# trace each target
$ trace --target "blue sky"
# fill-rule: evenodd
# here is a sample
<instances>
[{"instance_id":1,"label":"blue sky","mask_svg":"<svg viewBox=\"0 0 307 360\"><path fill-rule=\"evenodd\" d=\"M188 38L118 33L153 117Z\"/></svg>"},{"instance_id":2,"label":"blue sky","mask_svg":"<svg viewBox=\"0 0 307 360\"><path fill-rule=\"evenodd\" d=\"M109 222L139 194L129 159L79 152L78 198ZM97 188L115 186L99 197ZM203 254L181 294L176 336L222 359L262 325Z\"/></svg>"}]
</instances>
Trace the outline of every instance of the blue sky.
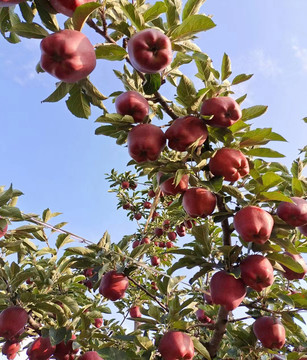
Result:
<instances>
[{"instance_id":1,"label":"blue sky","mask_svg":"<svg viewBox=\"0 0 307 360\"><path fill-rule=\"evenodd\" d=\"M60 221L69 221L66 229L94 241L98 240L105 230L109 231L113 241L118 241L125 233L134 231L135 225L127 220L124 211L116 211L116 200L114 194L107 193L108 187L104 174L115 168L120 171L126 171L126 164L130 159L126 148L116 145L113 139L93 135L97 126L93 121L102 113L95 109L90 120L76 118L67 111L64 101L53 104L41 103L54 89L55 79L47 74L36 74L35 67L40 58L39 41L24 41L13 46L0 37L0 66L1 140L0 144L1 162L1 186L12 184L26 194L20 200L18 205L25 212L41 213L47 206L53 211L63 212ZM197 43L213 60L215 67L219 69L224 51L230 56L234 75L245 73L255 74L251 80L234 88L236 98L247 92L248 96L244 106L269 105L268 113L254 121L256 127L271 127L287 139L289 143L275 144L276 149L288 156L280 161L289 165L306 143L306 126L301 119L307 115L306 87L307 75L307 25L306 21L307 5L306 0L294 0L290 2L285 0L207 0L201 10L207 14L212 14L217 27L201 35ZM121 69L123 63L110 63L100 60L90 78L105 96L124 88L111 72L113 68ZM97 36L86 30L93 43L101 41ZM181 70L191 76L191 70L187 64ZM111 112L114 107L110 102L105 102ZM160 93L170 95L162 89Z\"/></svg>"}]
</instances>

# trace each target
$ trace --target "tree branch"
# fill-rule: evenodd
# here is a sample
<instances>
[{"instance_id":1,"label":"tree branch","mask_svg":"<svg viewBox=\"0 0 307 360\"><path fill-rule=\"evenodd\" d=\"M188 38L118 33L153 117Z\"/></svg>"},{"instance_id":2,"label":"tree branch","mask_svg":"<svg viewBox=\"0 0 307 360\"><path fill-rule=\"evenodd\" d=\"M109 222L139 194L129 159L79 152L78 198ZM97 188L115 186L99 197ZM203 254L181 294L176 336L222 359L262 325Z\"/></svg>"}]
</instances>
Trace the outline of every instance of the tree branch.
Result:
<instances>
[{"instance_id":1,"label":"tree branch","mask_svg":"<svg viewBox=\"0 0 307 360\"><path fill-rule=\"evenodd\" d=\"M168 105L159 92L155 92L154 95L157 101L158 102L159 102L166 113L174 120L176 120L178 117Z\"/></svg>"},{"instance_id":2,"label":"tree branch","mask_svg":"<svg viewBox=\"0 0 307 360\"><path fill-rule=\"evenodd\" d=\"M223 245L227 245L231 246L231 235L232 231L231 231L228 219L227 217L226 219L222 220L221 225L223 233ZM223 197L221 195L217 194L216 193L217 201L217 206L219 211L222 212L227 212L227 210L223 201Z\"/></svg>"}]
</instances>

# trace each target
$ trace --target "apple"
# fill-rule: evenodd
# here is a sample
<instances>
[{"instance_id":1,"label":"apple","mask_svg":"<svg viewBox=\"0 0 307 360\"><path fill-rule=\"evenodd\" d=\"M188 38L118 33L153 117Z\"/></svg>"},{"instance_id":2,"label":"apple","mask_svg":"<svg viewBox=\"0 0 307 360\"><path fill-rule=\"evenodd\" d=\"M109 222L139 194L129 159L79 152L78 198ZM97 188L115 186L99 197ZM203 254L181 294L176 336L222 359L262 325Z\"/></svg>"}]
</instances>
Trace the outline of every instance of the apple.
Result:
<instances>
[{"instance_id":1,"label":"apple","mask_svg":"<svg viewBox=\"0 0 307 360\"><path fill-rule=\"evenodd\" d=\"M253 330L255 335L261 342L264 347L272 349L276 348L280 349L284 346L285 342L285 328L277 318L272 317L268 316L257 318L253 325Z\"/></svg>"},{"instance_id":2,"label":"apple","mask_svg":"<svg viewBox=\"0 0 307 360\"><path fill-rule=\"evenodd\" d=\"M3 7L7 7L22 3L23 2L27 1L25 0L0 0L0 8Z\"/></svg>"},{"instance_id":3,"label":"apple","mask_svg":"<svg viewBox=\"0 0 307 360\"><path fill-rule=\"evenodd\" d=\"M137 188L137 183L131 182L129 184L131 189L134 190Z\"/></svg>"},{"instance_id":4,"label":"apple","mask_svg":"<svg viewBox=\"0 0 307 360\"><path fill-rule=\"evenodd\" d=\"M170 241L169 241L166 243L166 247L169 248L175 247L174 246L174 244Z\"/></svg>"},{"instance_id":5,"label":"apple","mask_svg":"<svg viewBox=\"0 0 307 360\"><path fill-rule=\"evenodd\" d=\"M284 271L282 274L283 276L289 280L302 279L304 278L306 273L307 273L307 265L304 260L302 256L299 254L292 254L288 252L285 252L284 254L290 257L302 266L303 270L303 272L299 273L295 272L284 265L281 264L282 268L283 266Z\"/></svg>"},{"instance_id":6,"label":"apple","mask_svg":"<svg viewBox=\"0 0 307 360\"><path fill-rule=\"evenodd\" d=\"M108 299L114 301L124 297L126 291L129 285L129 281L127 277L123 274L117 273L115 270L105 273L101 280L99 288L99 293Z\"/></svg>"},{"instance_id":7,"label":"apple","mask_svg":"<svg viewBox=\"0 0 307 360\"><path fill-rule=\"evenodd\" d=\"M135 91L128 91L121 94L116 98L115 103L116 112L122 115L129 115L133 117L135 123L142 123L146 117L149 113L149 105L146 99L142 95Z\"/></svg>"},{"instance_id":8,"label":"apple","mask_svg":"<svg viewBox=\"0 0 307 360\"><path fill-rule=\"evenodd\" d=\"M185 174L186 175L183 175L178 185L176 187L174 181L176 181L174 177L169 178L161 183L160 182L161 177L163 176L163 172L158 172L157 175L157 180L160 188L164 193L166 195L176 195L176 194L185 192L188 187L189 180L189 176Z\"/></svg>"},{"instance_id":9,"label":"apple","mask_svg":"<svg viewBox=\"0 0 307 360\"><path fill-rule=\"evenodd\" d=\"M84 276L88 277L92 277L93 276L93 272L94 268L89 268L85 269L83 273L84 275Z\"/></svg>"},{"instance_id":10,"label":"apple","mask_svg":"<svg viewBox=\"0 0 307 360\"><path fill-rule=\"evenodd\" d=\"M151 242L149 238L148 237L145 237L141 240L140 244L150 244Z\"/></svg>"},{"instance_id":11,"label":"apple","mask_svg":"<svg viewBox=\"0 0 307 360\"><path fill-rule=\"evenodd\" d=\"M130 61L133 67L138 71L149 74L154 73L160 72L166 68L170 64L172 60L172 48L170 39L164 34L160 31L152 28L143 30L133 35L128 42L128 52Z\"/></svg>"},{"instance_id":12,"label":"apple","mask_svg":"<svg viewBox=\"0 0 307 360\"><path fill-rule=\"evenodd\" d=\"M98 354L96 351L88 351L84 353L78 360L103 360Z\"/></svg>"},{"instance_id":13,"label":"apple","mask_svg":"<svg viewBox=\"0 0 307 360\"><path fill-rule=\"evenodd\" d=\"M188 150L189 146L198 141L197 145L199 146L203 144L206 140L208 136L207 128L205 122L201 119L197 117L193 116L186 116L175 120L165 133L165 135L168 140L168 145L171 149L182 152Z\"/></svg>"},{"instance_id":14,"label":"apple","mask_svg":"<svg viewBox=\"0 0 307 360\"><path fill-rule=\"evenodd\" d=\"M61 13L71 18L76 8L79 6L89 2L93 2L96 0L49 0L50 3L55 10L59 13Z\"/></svg>"},{"instance_id":15,"label":"apple","mask_svg":"<svg viewBox=\"0 0 307 360\"><path fill-rule=\"evenodd\" d=\"M156 195L155 191L152 189L150 189L148 193L148 195L150 198L154 198Z\"/></svg>"},{"instance_id":16,"label":"apple","mask_svg":"<svg viewBox=\"0 0 307 360\"><path fill-rule=\"evenodd\" d=\"M12 306L7 308L1 312L0 317L0 336L7 340L14 340L14 338L22 334L24 330L24 328L28 321L28 314L26 310L21 307L16 306Z\"/></svg>"},{"instance_id":17,"label":"apple","mask_svg":"<svg viewBox=\"0 0 307 360\"><path fill-rule=\"evenodd\" d=\"M29 360L48 360L54 352L56 348L56 345L52 346L50 342L50 338L38 337L30 346L27 350L26 354L28 355Z\"/></svg>"},{"instance_id":18,"label":"apple","mask_svg":"<svg viewBox=\"0 0 307 360\"><path fill-rule=\"evenodd\" d=\"M166 246L165 242L161 241L160 243L159 241L159 247L162 248L166 247Z\"/></svg>"},{"instance_id":19,"label":"apple","mask_svg":"<svg viewBox=\"0 0 307 360\"><path fill-rule=\"evenodd\" d=\"M286 202L282 202L278 205L277 210L277 215L284 221L289 225L296 227L296 226L300 226L307 225L307 201L301 198L297 197L291 197L292 202L294 203Z\"/></svg>"},{"instance_id":20,"label":"apple","mask_svg":"<svg viewBox=\"0 0 307 360\"><path fill-rule=\"evenodd\" d=\"M206 315L203 309L198 309L195 314L198 321L202 322L203 323L212 323L212 319Z\"/></svg>"},{"instance_id":21,"label":"apple","mask_svg":"<svg viewBox=\"0 0 307 360\"><path fill-rule=\"evenodd\" d=\"M177 236L176 232L171 231L173 232L168 232L167 236L170 241L174 241L175 240Z\"/></svg>"},{"instance_id":22,"label":"apple","mask_svg":"<svg viewBox=\"0 0 307 360\"><path fill-rule=\"evenodd\" d=\"M84 280L83 283L89 290L93 288L93 284L91 280L87 279L88 280Z\"/></svg>"},{"instance_id":23,"label":"apple","mask_svg":"<svg viewBox=\"0 0 307 360\"><path fill-rule=\"evenodd\" d=\"M194 218L199 217L204 218L209 215L213 212L216 206L216 196L211 192L204 188L200 188L194 187L189 189L184 193L182 203L184 209L189 216Z\"/></svg>"},{"instance_id":24,"label":"apple","mask_svg":"<svg viewBox=\"0 0 307 360\"><path fill-rule=\"evenodd\" d=\"M274 281L273 267L270 262L267 258L261 255L249 255L240 263L241 275L242 281L248 286L259 292L265 288L272 285Z\"/></svg>"},{"instance_id":25,"label":"apple","mask_svg":"<svg viewBox=\"0 0 307 360\"><path fill-rule=\"evenodd\" d=\"M14 359L16 357L18 350L19 352L20 347L20 343L18 342L14 342L6 341L2 347L2 354L7 356L7 359L10 360Z\"/></svg>"},{"instance_id":26,"label":"apple","mask_svg":"<svg viewBox=\"0 0 307 360\"><path fill-rule=\"evenodd\" d=\"M152 124L139 124L131 129L128 134L127 142L129 155L138 163L148 161L154 161L158 159L160 155L166 144L166 139L165 135L161 129L157 126Z\"/></svg>"},{"instance_id":27,"label":"apple","mask_svg":"<svg viewBox=\"0 0 307 360\"><path fill-rule=\"evenodd\" d=\"M245 176L249 173L249 164L247 159L241 151L235 149L229 148L223 148L219 149L211 159L209 163L209 168L211 173L216 176L222 176L227 181L234 182Z\"/></svg>"},{"instance_id":28,"label":"apple","mask_svg":"<svg viewBox=\"0 0 307 360\"><path fill-rule=\"evenodd\" d=\"M40 64L43 70L62 81L69 83L74 83L87 77L94 69L96 65L96 57L94 47L86 36L79 31L66 29L49 35L42 40L40 45L41 51L41 55Z\"/></svg>"},{"instance_id":29,"label":"apple","mask_svg":"<svg viewBox=\"0 0 307 360\"><path fill-rule=\"evenodd\" d=\"M160 258L157 256L152 256L151 259L151 264L152 266L156 266L160 265Z\"/></svg>"},{"instance_id":30,"label":"apple","mask_svg":"<svg viewBox=\"0 0 307 360\"><path fill-rule=\"evenodd\" d=\"M103 318L96 318L94 321L94 325L96 328L100 328L103 324Z\"/></svg>"},{"instance_id":31,"label":"apple","mask_svg":"<svg viewBox=\"0 0 307 360\"><path fill-rule=\"evenodd\" d=\"M123 206L123 209L127 210L131 208L131 204L129 203L125 203L127 204L123 204L122 208Z\"/></svg>"},{"instance_id":32,"label":"apple","mask_svg":"<svg viewBox=\"0 0 307 360\"><path fill-rule=\"evenodd\" d=\"M0 227L0 238L4 236L6 234L8 229L8 225L7 224L1 229Z\"/></svg>"},{"instance_id":33,"label":"apple","mask_svg":"<svg viewBox=\"0 0 307 360\"><path fill-rule=\"evenodd\" d=\"M148 201L146 201L143 203L143 207L146 209L150 209L152 204Z\"/></svg>"},{"instance_id":34,"label":"apple","mask_svg":"<svg viewBox=\"0 0 307 360\"><path fill-rule=\"evenodd\" d=\"M157 226L154 230L154 234L158 237L161 237L162 236L164 232L163 228L159 228Z\"/></svg>"},{"instance_id":35,"label":"apple","mask_svg":"<svg viewBox=\"0 0 307 360\"><path fill-rule=\"evenodd\" d=\"M270 238L274 223L273 217L266 211L258 207L254 206L248 206L238 211L234 217L233 225L235 229L244 241L249 242L254 242L258 244L264 244Z\"/></svg>"},{"instance_id":36,"label":"apple","mask_svg":"<svg viewBox=\"0 0 307 360\"><path fill-rule=\"evenodd\" d=\"M208 292L204 292L203 296L204 302L205 302L210 305L213 305L211 294Z\"/></svg>"},{"instance_id":37,"label":"apple","mask_svg":"<svg viewBox=\"0 0 307 360\"><path fill-rule=\"evenodd\" d=\"M194 346L192 340L189 335L183 332L177 331L167 331L162 337L159 343L158 350L162 356L164 360L178 360L182 359L187 360L192 360L194 356Z\"/></svg>"},{"instance_id":38,"label":"apple","mask_svg":"<svg viewBox=\"0 0 307 360\"><path fill-rule=\"evenodd\" d=\"M134 215L134 219L139 220L142 218L142 214L141 213L137 213Z\"/></svg>"},{"instance_id":39,"label":"apple","mask_svg":"<svg viewBox=\"0 0 307 360\"><path fill-rule=\"evenodd\" d=\"M246 287L242 279L238 278L237 280L235 277L223 270L215 273L212 277L210 283L210 291L213 304L218 304L224 306L227 311L233 310L239 306L244 298L246 294Z\"/></svg>"},{"instance_id":40,"label":"apple","mask_svg":"<svg viewBox=\"0 0 307 360\"><path fill-rule=\"evenodd\" d=\"M242 117L242 112L239 105L235 100L230 97L216 97L214 98L208 99L203 102L200 113L205 116L213 116L212 120L204 120L208 125L221 128L228 127L232 125Z\"/></svg>"},{"instance_id":41,"label":"apple","mask_svg":"<svg viewBox=\"0 0 307 360\"><path fill-rule=\"evenodd\" d=\"M138 318L142 317L142 314L141 314L139 306L134 306L130 308L129 311L130 317L134 318Z\"/></svg>"},{"instance_id":42,"label":"apple","mask_svg":"<svg viewBox=\"0 0 307 360\"><path fill-rule=\"evenodd\" d=\"M158 289L158 288L156 284L157 283L153 281L152 280L151 285L152 290L157 291Z\"/></svg>"},{"instance_id":43,"label":"apple","mask_svg":"<svg viewBox=\"0 0 307 360\"><path fill-rule=\"evenodd\" d=\"M300 226L299 225L298 229L301 233L302 234L305 236L307 236L307 223L306 225Z\"/></svg>"},{"instance_id":44,"label":"apple","mask_svg":"<svg viewBox=\"0 0 307 360\"><path fill-rule=\"evenodd\" d=\"M191 229L193 226L193 224L191 220L184 220L184 224L186 228Z\"/></svg>"},{"instance_id":45,"label":"apple","mask_svg":"<svg viewBox=\"0 0 307 360\"><path fill-rule=\"evenodd\" d=\"M77 337L73 334L70 340L65 343L64 341L63 341L56 345L56 348L53 354L55 360L70 360L78 351L78 349L73 349L73 342L76 338Z\"/></svg>"},{"instance_id":46,"label":"apple","mask_svg":"<svg viewBox=\"0 0 307 360\"><path fill-rule=\"evenodd\" d=\"M133 250L134 249L138 246L140 245L140 241L136 240L135 240L132 245Z\"/></svg>"},{"instance_id":47,"label":"apple","mask_svg":"<svg viewBox=\"0 0 307 360\"><path fill-rule=\"evenodd\" d=\"M124 189L128 189L130 184L129 183L128 181L123 181L121 184L121 188Z\"/></svg>"}]
</instances>

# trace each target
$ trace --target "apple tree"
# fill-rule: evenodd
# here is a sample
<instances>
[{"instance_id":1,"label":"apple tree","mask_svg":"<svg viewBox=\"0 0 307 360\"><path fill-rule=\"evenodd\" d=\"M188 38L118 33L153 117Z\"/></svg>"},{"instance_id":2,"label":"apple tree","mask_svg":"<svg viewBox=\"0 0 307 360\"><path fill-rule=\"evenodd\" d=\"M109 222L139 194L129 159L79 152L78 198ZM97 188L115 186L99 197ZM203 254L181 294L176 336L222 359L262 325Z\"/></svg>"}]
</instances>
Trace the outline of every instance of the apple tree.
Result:
<instances>
[{"instance_id":1,"label":"apple tree","mask_svg":"<svg viewBox=\"0 0 307 360\"><path fill-rule=\"evenodd\" d=\"M96 134L113 138L118 146L125 146L131 158L124 173L112 168L107 175L110 189L118 199L118 210L135 224L135 232L116 240L107 232L95 243L63 229L66 223L54 221L57 215L47 208L41 215L23 213L16 205L21 192L11 186L1 188L0 199L1 254L0 265L0 333L3 355L12 360L20 350L26 349L29 360L166 359L306 359L307 343L301 312L307 310L306 265L301 253L307 253L307 179L302 175L306 162L307 148L301 149L290 169L275 159L284 156L268 146L271 141L286 141L270 128L257 128L256 119L268 109L264 105L243 106L246 96L236 97L236 86L252 77L244 73L233 76L229 57L224 53L221 69L214 68L211 58L194 41L199 34L216 26L211 17L198 13L205 0L144 2L121 0L94 2L86 0L0 0L0 29L4 39L13 44L25 39L40 39L41 58L36 70L55 77L56 87L45 102L66 100L67 110L78 117L90 118L92 106L100 109ZM98 89L90 79L98 61L122 61L122 71L114 70L114 78L125 90L103 95L106 89ZM184 64L194 65L196 72L192 78L181 71ZM82 31L86 29L101 38L97 45ZM109 97L115 102L115 110L107 109L104 102ZM127 329L127 319L134 320L134 329ZM62 28L57 22L64 18ZM173 99L165 95L175 93ZM79 246L70 246L76 240Z\"/></svg>"}]
</instances>

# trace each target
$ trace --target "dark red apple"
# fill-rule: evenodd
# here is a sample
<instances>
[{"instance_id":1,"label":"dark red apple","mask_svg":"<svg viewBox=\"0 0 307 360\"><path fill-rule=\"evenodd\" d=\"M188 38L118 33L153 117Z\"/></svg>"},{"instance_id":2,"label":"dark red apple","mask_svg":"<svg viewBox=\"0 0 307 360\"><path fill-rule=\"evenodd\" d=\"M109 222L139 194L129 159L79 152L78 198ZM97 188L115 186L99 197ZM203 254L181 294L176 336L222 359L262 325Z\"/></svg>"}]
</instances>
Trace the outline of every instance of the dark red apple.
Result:
<instances>
[{"instance_id":1,"label":"dark red apple","mask_svg":"<svg viewBox=\"0 0 307 360\"><path fill-rule=\"evenodd\" d=\"M76 8L79 6L89 2L95 2L95 0L49 0L49 1L52 6L56 11L65 15L71 18Z\"/></svg>"},{"instance_id":2,"label":"dark red apple","mask_svg":"<svg viewBox=\"0 0 307 360\"><path fill-rule=\"evenodd\" d=\"M191 229L193 226L193 224L191 220L184 220L184 224L186 228Z\"/></svg>"},{"instance_id":3,"label":"dark red apple","mask_svg":"<svg viewBox=\"0 0 307 360\"><path fill-rule=\"evenodd\" d=\"M302 234L305 236L307 236L307 223L306 225L300 226L299 225L298 229L301 233Z\"/></svg>"},{"instance_id":4,"label":"dark red apple","mask_svg":"<svg viewBox=\"0 0 307 360\"><path fill-rule=\"evenodd\" d=\"M87 279L88 280L84 280L83 283L89 290L93 288L93 284L91 280Z\"/></svg>"},{"instance_id":5,"label":"dark red apple","mask_svg":"<svg viewBox=\"0 0 307 360\"><path fill-rule=\"evenodd\" d=\"M176 232L175 232L171 231L173 232L168 232L168 234L167 235L169 240L174 241L175 240L177 236Z\"/></svg>"},{"instance_id":6,"label":"dark red apple","mask_svg":"<svg viewBox=\"0 0 307 360\"><path fill-rule=\"evenodd\" d=\"M166 144L166 138L164 133L159 127L152 124L139 124L131 129L128 134L127 142L129 155L138 163L148 161L154 161L158 159L160 155Z\"/></svg>"},{"instance_id":7,"label":"dark red apple","mask_svg":"<svg viewBox=\"0 0 307 360\"><path fill-rule=\"evenodd\" d=\"M124 189L128 189L129 187L129 182L127 181L123 181L121 184L121 188Z\"/></svg>"},{"instance_id":8,"label":"dark red apple","mask_svg":"<svg viewBox=\"0 0 307 360\"><path fill-rule=\"evenodd\" d=\"M154 234L158 237L161 237L164 233L164 232L163 228L159 228L157 226L154 230Z\"/></svg>"},{"instance_id":9,"label":"dark red apple","mask_svg":"<svg viewBox=\"0 0 307 360\"><path fill-rule=\"evenodd\" d=\"M208 99L203 102L201 109L201 115L208 116L214 116L211 120L204 121L209 125L215 127L228 127L232 125L242 117L242 112L239 105L235 100L230 97L216 97L214 98Z\"/></svg>"},{"instance_id":10,"label":"dark red apple","mask_svg":"<svg viewBox=\"0 0 307 360\"><path fill-rule=\"evenodd\" d=\"M143 203L143 207L146 209L150 209L152 204L148 201L146 201Z\"/></svg>"},{"instance_id":11,"label":"dark red apple","mask_svg":"<svg viewBox=\"0 0 307 360\"><path fill-rule=\"evenodd\" d=\"M169 241L166 243L166 247L169 248L175 247L174 246L174 244L170 241Z\"/></svg>"},{"instance_id":12,"label":"dark red apple","mask_svg":"<svg viewBox=\"0 0 307 360\"><path fill-rule=\"evenodd\" d=\"M56 348L53 354L53 356L55 359L56 360L65 360L69 359L70 360L74 354L78 353L78 349L73 349L73 342L76 338L77 337L73 334L70 340L65 343L64 341L56 345Z\"/></svg>"},{"instance_id":13,"label":"dark red apple","mask_svg":"<svg viewBox=\"0 0 307 360\"><path fill-rule=\"evenodd\" d=\"M213 212L216 206L216 196L211 192L203 188L198 188L194 187L189 189L184 193L182 203L184 209L189 216L194 218L199 217L204 218L209 215Z\"/></svg>"},{"instance_id":14,"label":"dark red apple","mask_svg":"<svg viewBox=\"0 0 307 360\"><path fill-rule=\"evenodd\" d=\"M188 334L178 331L167 331L162 337L159 343L158 350L162 356L164 360L182 360L180 359L188 360L192 360L194 356L194 346L192 340Z\"/></svg>"},{"instance_id":15,"label":"dark red apple","mask_svg":"<svg viewBox=\"0 0 307 360\"><path fill-rule=\"evenodd\" d=\"M123 206L123 209L127 210L131 208L131 204L129 203L125 203L127 204L123 204L122 208Z\"/></svg>"},{"instance_id":16,"label":"dark red apple","mask_svg":"<svg viewBox=\"0 0 307 360\"><path fill-rule=\"evenodd\" d=\"M264 244L270 238L274 223L273 217L266 211L258 207L254 206L248 206L238 211L234 218L233 224L235 229L244 241L249 242L254 242L260 244Z\"/></svg>"},{"instance_id":17,"label":"dark red apple","mask_svg":"<svg viewBox=\"0 0 307 360\"><path fill-rule=\"evenodd\" d=\"M152 266L156 266L160 265L160 258L157 256L152 256L151 258L151 262Z\"/></svg>"},{"instance_id":18,"label":"dark red apple","mask_svg":"<svg viewBox=\"0 0 307 360\"><path fill-rule=\"evenodd\" d=\"M52 346L50 342L50 338L38 337L30 346L27 351L27 354L29 358L29 360L48 360L54 352L56 348L56 346Z\"/></svg>"},{"instance_id":19,"label":"dark red apple","mask_svg":"<svg viewBox=\"0 0 307 360\"><path fill-rule=\"evenodd\" d=\"M240 264L241 273L241 277L245 284L250 287L259 292L265 288L273 284L274 280L273 268L269 260L265 257L261 255L250 255L245 258Z\"/></svg>"},{"instance_id":20,"label":"dark red apple","mask_svg":"<svg viewBox=\"0 0 307 360\"><path fill-rule=\"evenodd\" d=\"M307 273L307 265L304 260L303 257L299 254L292 254L288 252L285 252L284 254L289 256L290 257L302 266L303 270L303 272L299 273L295 272L284 265L281 264L282 268L283 266L284 271L282 274L283 276L289 280L302 279L304 278L306 273Z\"/></svg>"},{"instance_id":21,"label":"dark red apple","mask_svg":"<svg viewBox=\"0 0 307 360\"><path fill-rule=\"evenodd\" d=\"M152 280L151 285L152 290L157 291L158 289L158 288L156 284L157 283L153 281Z\"/></svg>"},{"instance_id":22,"label":"dark red apple","mask_svg":"<svg viewBox=\"0 0 307 360\"><path fill-rule=\"evenodd\" d=\"M182 152L187 150L190 146L198 140L198 146L202 145L206 140L208 136L207 128L204 121L198 117L192 116L186 116L175 120L165 133L165 135L168 140L168 145L171 149Z\"/></svg>"},{"instance_id":23,"label":"dark red apple","mask_svg":"<svg viewBox=\"0 0 307 360\"><path fill-rule=\"evenodd\" d=\"M96 65L96 57L94 47L86 36L82 33L78 31L66 29L49 35L42 40L40 45L41 51L41 55L40 64L43 70L59 79L60 80L69 83L74 83L87 77L94 69Z\"/></svg>"},{"instance_id":24,"label":"dark red apple","mask_svg":"<svg viewBox=\"0 0 307 360\"><path fill-rule=\"evenodd\" d=\"M133 67L137 70L144 73L155 73L160 72L166 68L170 64L172 60L172 48L170 40L167 36L160 31L156 29L150 28L152 29L146 29L139 32L132 36L128 42L128 52L130 61Z\"/></svg>"},{"instance_id":25,"label":"dark red apple","mask_svg":"<svg viewBox=\"0 0 307 360\"><path fill-rule=\"evenodd\" d=\"M19 352L20 347L20 343L18 342L14 342L6 341L3 346L2 349L2 354L7 356L7 359L10 360L14 359L16 357L18 350Z\"/></svg>"},{"instance_id":26,"label":"dark red apple","mask_svg":"<svg viewBox=\"0 0 307 360\"><path fill-rule=\"evenodd\" d=\"M115 301L123 297L124 297L126 291L129 285L129 281L127 277L123 274L117 273L117 272L113 270L108 272L102 277L99 288L99 293L105 297L110 300Z\"/></svg>"},{"instance_id":27,"label":"dark red apple","mask_svg":"<svg viewBox=\"0 0 307 360\"><path fill-rule=\"evenodd\" d=\"M253 330L257 339L261 341L262 345L267 348L274 349L276 348L281 349L285 343L285 329L279 320L273 317L265 316L259 318L254 322L253 326Z\"/></svg>"},{"instance_id":28,"label":"dark red apple","mask_svg":"<svg viewBox=\"0 0 307 360\"><path fill-rule=\"evenodd\" d=\"M171 220L167 219L165 221L164 219L162 226L164 231L165 230L169 230L170 226L170 221Z\"/></svg>"},{"instance_id":29,"label":"dark red apple","mask_svg":"<svg viewBox=\"0 0 307 360\"><path fill-rule=\"evenodd\" d=\"M166 245L165 242L161 241L160 243L159 241L159 247L163 248L167 246Z\"/></svg>"},{"instance_id":30,"label":"dark red apple","mask_svg":"<svg viewBox=\"0 0 307 360\"><path fill-rule=\"evenodd\" d=\"M132 247L133 249L140 245L140 241L136 240L135 240L132 245Z\"/></svg>"},{"instance_id":31,"label":"dark red apple","mask_svg":"<svg viewBox=\"0 0 307 360\"><path fill-rule=\"evenodd\" d=\"M1 0L0 3L0 8L3 7L7 7L22 3L23 2L27 1L25 0Z\"/></svg>"},{"instance_id":32,"label":"dark red apple","mask_svg":"<svg viewBox=\"0 0 307 360\"><path fill-rule=\"evenodd\" d=\"M91 268L86 268L88 269L85 269L83 273L84 273L84 276L88 277L92 277L93 275L93 270L95 269Z\"/></svg>"},{"instance_id":33,"label":"dark red apple","mask_svg":"<svg viewBox=\"0 0 307 360\"><path fill-rule=\"evenodd\" d=\"M156 194L154 190L152 188L150 191L149 189L148 195L151 199L152 198L156 196Z\"/></svg>"},{"instance_id":34,"label":"dark red apple","mask_svg":"<svg viewBox=\"0 0 307 360\"><path fill-rule=\"evenodd\" d=\"M212 319L206 315L204 310L202 309L198 309L195 314L196 314L196 316L197 320L203 323L212 323Z\"/></svg>"},{"instance_id":35,"label":"dark red apple","mask_svg":"<svg viewBox=\"0 0 307 360\"><path fill-rule=\"evenodd\" d=\"M78 360L103 360L98 354L96 351L88 351L84 353Z\"/></svg>"},{"instance_id":36,"label":"dark red apple","mask_svg":"<svg viewBox=\"0 0 307 360\"><path fill-rule=\"evenodd\" d=\"M226 310L230 311L235 309L240 305L246 294L246 287L242 279L239 278L237 279L233 276L225 271L221 271L217 272L212 276L210 283L210 291L213 304L218 304L224 306Z\"/></svg>"},{"instance_id":37,"label":"dark red apple","mask_svg":"<svg viewBox=\"0 0 307 360\"><path fill-rule=\"evenodd\" d=\"M129 115L133 117L135 123L142 123L147 115L149 114L149 105L146 99L142 95L135 91L130 91L120 94L116 99L115 104L116 112L122 115Z\"/></svg>"},{"instance_id":38,"label":"dark red apple","mask_svg":"<svg viewBox=\"0 0 307 360\"><path fill-rule=\"evenodd\" d=\"M284 221L288 224L292 226L302 226L306 224L307 224L307 201L301 198L297 197L291 197L292 202L294 203L286 202L282 202L278 205L277 210L277 215Z\"/></svg>"},{"instance_id":39,"label":"dark red apple","mask_svg":"<svg viewBox=\"0 0 307 360\"><path fill-rule=\"evenodd\" d=\"M144 237L144 239L143 237L140 243L143 244L150 244L151 241L150 240L148 237Z\"/></svg>"},{"instance_id":40,"label":"dark red apple","mask_svg":"<svg viewBox=\"0 0 307 360\"><path fill-rule=\"evenodd\" d=\"M160 180L163 175L163 173L158 171L157 176L157 180L160 188L164 193L166 195L176 195L176 194L185 192L188 187L189 180L189 176L185 174L186 175L183 175L178 185L176 187L174 182L175 180L174 176L160 183Z\"/></svg>"},{"instance_id":41,"label":"dark red apple","mask_svg":"<svg viewBox=\"0 0 307 360\"><path fill-rule=\"evenodd\" d=\"M24 328L28 321L28 314L26 310L21 307L16 306L12 306L7 308L1 312L0 317L0 336L7 340L14 340L15 337L20 335L24 332Z\"/></svg>"},{"instance_id":42,"label":"dark red apple","mask_svg":"<svg viewBox=\"0 0 307 360\"><path fill-rule=\"evenodd\" d=\"M209 292L205 292L203 295L204 302L205 302L210 305L213 305L211 294Z\"/></svg>"},{"instance_id":43,"label":"dark red apple","mask_svg":"<svg viewBox=\"0 0 307 360\"><path fill-rule=\"evenodd\" d=\"M94 321L94 325L96 328L100 328L103 324L103 318L96 318Z\"/></svg>"},{"instance_id":44,"label":"dark red apple","mask_svg":"<svg viewBox=\"0 0 307 360\"><path fill-rule=\"evenodd\" d=\"M249 173L249 164L247 159L241 151L235 149L227 148L222 148L217 151L214 156L209 163L209 168L212 174L216 176L222 176L227 181L234 182L245 176Z\"/></svg>"},{"instance_id":45,"label":"dark red apple","mask_svg":"<svg viewBox=\"0 0 307 360\"><path fill-rule=\"evenodd\" d=\"M134 306L130 308L129 311L130 317L134 318L138 318L142 317L142 314L141 314L139 306Z\"/></svg>"},{"instance_id":46,"label":"dark red apple","mask_svg":"<svg viewBox=\"0 0 307 360\"><path fill-rule=\"evenodd\" d=\"M141 213L137 213L134 215L134 219L139 220L142 218L142 214Z\"/></svg>"}]
</instances>

